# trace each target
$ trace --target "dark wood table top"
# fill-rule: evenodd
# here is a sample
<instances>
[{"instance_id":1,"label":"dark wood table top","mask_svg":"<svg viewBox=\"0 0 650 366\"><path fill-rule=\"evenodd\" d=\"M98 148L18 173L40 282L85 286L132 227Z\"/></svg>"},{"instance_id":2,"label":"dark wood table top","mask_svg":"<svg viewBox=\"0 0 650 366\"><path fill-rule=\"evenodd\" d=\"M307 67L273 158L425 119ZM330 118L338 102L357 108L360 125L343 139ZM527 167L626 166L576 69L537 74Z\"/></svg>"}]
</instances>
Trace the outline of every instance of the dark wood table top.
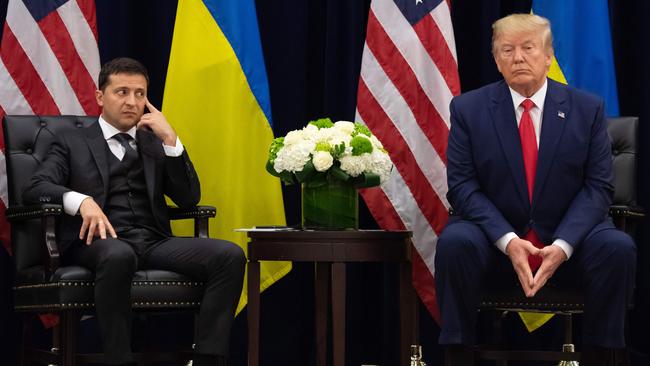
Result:
<instances>
[{"instance_id":1,"label":"dark wood table top","mask_svg":"<svg viewBox=\"0 0 650 366\"><path fill-rule=\"evenodd\" d=\"M251 231L247 233L250 239L248 255L250 261L265 260L317 261L328 262L367 262L406 261L410 260L411 245L404 245L404 241L410 241L412 233L407 231L360 230L331 231L289 230L285 231Z\"/></svg>"}]
</instances>

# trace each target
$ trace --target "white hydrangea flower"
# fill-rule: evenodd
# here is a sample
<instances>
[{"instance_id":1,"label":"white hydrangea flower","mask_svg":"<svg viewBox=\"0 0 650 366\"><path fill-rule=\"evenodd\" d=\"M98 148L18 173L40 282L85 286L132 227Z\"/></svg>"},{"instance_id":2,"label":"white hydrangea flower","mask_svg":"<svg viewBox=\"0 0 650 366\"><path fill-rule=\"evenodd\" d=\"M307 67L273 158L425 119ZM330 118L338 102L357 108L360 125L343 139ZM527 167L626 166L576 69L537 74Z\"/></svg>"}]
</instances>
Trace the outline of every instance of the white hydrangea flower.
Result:
<instances>
[{"instance_id":1,"label":"white hydrangea flower","mask_svg":"<svg viewBox=\"0 0 650 366\"><path fill-rule=\"evenodd\" d=\"M315 151L317 144L321 150L330 149L345 143L345 149L337 155L342 170L354 178L366 173L378 174L382 184L389 180L393 166L389 156L383 148L383 144L374 136L358 135L364 138L368 138L373 148L371 153L365 153L359 156L353 156L350 143L355 127L354 122L344 121L339 121L329 128L319 128L313 125L308 125L301 129L289 132L284 139L284 146L277 152L273 167L276 172L281 173L287 171L293 173L300 172L310 160L313 164L315 169L320 172L327 172L333 165L336 160L332 154L333 150L327 151Z\"/></svg>"},{"instance_id":2,"label":"white hydrangea flower","mask_svg":"<svg viewBox=\"0 0 650 366\"><path fill-rule=\"evenodd\" d=\"M329 169L333 164L333 157L329 152L325 151L318 151L313 154L312 162L315 168L318 172L323 172Z\"/></svg>"},{"instance_id":3,"label":"white hydrangea flower","mask_svg":"<svg viewBox=\"0 0 650 366\"><path fill-rule=\"evenodd\" d=\"M334 128L342 133L349 135L351 135L354 130L355 126L353 122L345 121L339 121L334 123Z\"/></svg>"},{"instance_id":4,"label":"white hydrangea flower","mask_svg":"<svg viewBox=\"0 0 650 366\"><path fill-rule=\"evenodd\" d=\"M374 149L370 156L370 166L367 172L371 172L376 174L380 176L380 182L384 183L389 180L393 165L389 155L382 151L378 149Z\"/></svg>"},{"instance_id":5,"label":"white hydrangea flower","mask_svg":"<svg viewBox=\"0 0 650 366\"><path fill-rule=\"evenodd\" d=\"M380 140L378 139L373 135L369 138L373 145L373 147L380 148L380 149L384 147L383 146Z\"/></svg>"},{"instance_id":6,"label":"white hydrangea flower","mask_svg":"<svg viewBox=\"0 0 650 366\"><path fill-rule=\"evenodd\" d=\"M288 133L284 139L284 147L289 146L301 143L304 139L303 132L302 130L293 130Z\"/></svg>"},{"instance_id":7,"label":"white hydrangea flower","mask_svg":"<svg viewBox=\"0 0 650 366\"><path fill-rule=\"evenodd\" d=\"M285 145L278 153L274 163L274 168L276 172L289 171L291 172L302 171L304 166L310 159L315 147L314 143L310 141L303 141L289 146Z\"/></svg>"},{"instance_id":8,"label":"white hydrangea flower","mask_svg":"<svg viewBox=\"0 0 650 366\"><path fill-rule=\"evenodd\" d=\"M363 154L359 156L346 155L340 159L341 165L341 169L352 177L356 177L363 173L367 170L368 164L368 160L369 154Z\"/></svg>"}]
</instances>

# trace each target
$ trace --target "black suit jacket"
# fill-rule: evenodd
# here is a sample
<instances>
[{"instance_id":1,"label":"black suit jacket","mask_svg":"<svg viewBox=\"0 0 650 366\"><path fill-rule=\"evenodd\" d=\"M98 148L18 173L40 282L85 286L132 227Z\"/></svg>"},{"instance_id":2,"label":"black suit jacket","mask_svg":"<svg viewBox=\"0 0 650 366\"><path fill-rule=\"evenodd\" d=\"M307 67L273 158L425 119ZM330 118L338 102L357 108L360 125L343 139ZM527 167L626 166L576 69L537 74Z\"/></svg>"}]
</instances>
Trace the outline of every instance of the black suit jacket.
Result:
<instances>
[{"instance_id":1,"label":"black suit jacket","mask_svg":"<svg viewBox=\"0 0 650 366\"><path fill-rule=\"evenodd\" d=\"M90 196L103 208L106 202L109 185L109 168L108 159L112 153L109 149L98 122L86 128L69 130L55 136L48 155L41 165L22 194L25 203L49 202L62 204L63 194L72 190ZM200 201L200 183L186 150L178 157L169 157L165 155L161 140L152 132L144 130L137 130L136 138L143 166L149 200L156 223L161 231L171 235L168 213L164 196L167 195L178 206L183 208L195 206ZM74 216L65 215L59 222L57 235L61 252L65 251L71 243L77 242L82 221L80 215Z\"/></svg>"}]
</instances>

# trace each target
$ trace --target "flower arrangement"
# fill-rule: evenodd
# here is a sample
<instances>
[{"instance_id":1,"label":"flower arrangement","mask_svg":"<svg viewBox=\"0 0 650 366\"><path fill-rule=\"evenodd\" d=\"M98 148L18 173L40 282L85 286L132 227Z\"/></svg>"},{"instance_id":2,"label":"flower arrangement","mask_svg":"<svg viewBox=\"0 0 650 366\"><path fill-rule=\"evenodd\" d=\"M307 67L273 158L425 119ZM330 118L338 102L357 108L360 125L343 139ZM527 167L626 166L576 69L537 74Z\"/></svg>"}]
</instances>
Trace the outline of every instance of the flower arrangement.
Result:
<instances>
[{"instance_id":1,"label":"flower arrangement","mask_svg":"<svg viewBox=\"0 0 650 366\"><path fill-rule=\"evenodd\" d=\"M266 168L269 173L280 178L285 184L302 183L310 187L318 187L333 181L347 182L356 188L360 188L376 186L388 180L393 166L389 156L379 140L375 137L365 125L346 121L340 121L333 123L328 117L309 122L303 129L291 131L285 136L274 139L269 150L269 157Z\"/></svg>"}]
</instances>

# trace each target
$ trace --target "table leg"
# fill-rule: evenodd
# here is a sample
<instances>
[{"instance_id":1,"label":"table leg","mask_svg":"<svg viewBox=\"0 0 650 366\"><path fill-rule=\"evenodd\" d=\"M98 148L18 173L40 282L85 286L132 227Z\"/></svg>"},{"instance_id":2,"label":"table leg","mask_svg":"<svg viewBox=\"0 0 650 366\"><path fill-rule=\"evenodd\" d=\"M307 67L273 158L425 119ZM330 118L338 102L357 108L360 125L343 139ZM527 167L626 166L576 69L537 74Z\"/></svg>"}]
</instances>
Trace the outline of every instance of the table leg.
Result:
<instances>
[{"instance_id":1,"label":"table leg","mask_svg":"<svg viewBox=\"0 0 650 366\"><path fill-rule=\"evenodd\" d=\"M346 263L332 263L332 310L333 320L332 324L333 334L333 366L344 366L345 362L345 332L346 316L345 312L346 300Z\"/></svg>"},{"instance_id":2,"label":"table leg","mask_svg":"<svg viewBox=\"0 0 650 366\"><path fill-rule=\"evenodd\" d=\"M315 319L316 341L316 366L327 366L327 350L328 304L328 296L330 272L330 263L315 262Z\"/></svg>"},{"instance_id":3,"label":"table leg","mask_svg":"<svg viewBox=\"0 0 650 366\"><path fill-rule=\"evenodd\" d=\"M259 314L260 310L260 261L252 260L248 262L248 278L247 282L248 306L247 312L248 318L248 366L258 366L259 362L259 344L260 318Z\"/></svg>"},{"instance_id":4,"label":"table leg","mask_svg":"<svg viewBox=\"0 0 650 366\"><path fill-rule=\"evenodd\" d=\"M400 349L401 365L406 366L410 365L410 344L419 344L419 335L417 305L415 294L412 284L412 267L410 262L401 262L400 267L399 279L400 283L399 291L400 293Z\"/></svg>"}]
</instances>

